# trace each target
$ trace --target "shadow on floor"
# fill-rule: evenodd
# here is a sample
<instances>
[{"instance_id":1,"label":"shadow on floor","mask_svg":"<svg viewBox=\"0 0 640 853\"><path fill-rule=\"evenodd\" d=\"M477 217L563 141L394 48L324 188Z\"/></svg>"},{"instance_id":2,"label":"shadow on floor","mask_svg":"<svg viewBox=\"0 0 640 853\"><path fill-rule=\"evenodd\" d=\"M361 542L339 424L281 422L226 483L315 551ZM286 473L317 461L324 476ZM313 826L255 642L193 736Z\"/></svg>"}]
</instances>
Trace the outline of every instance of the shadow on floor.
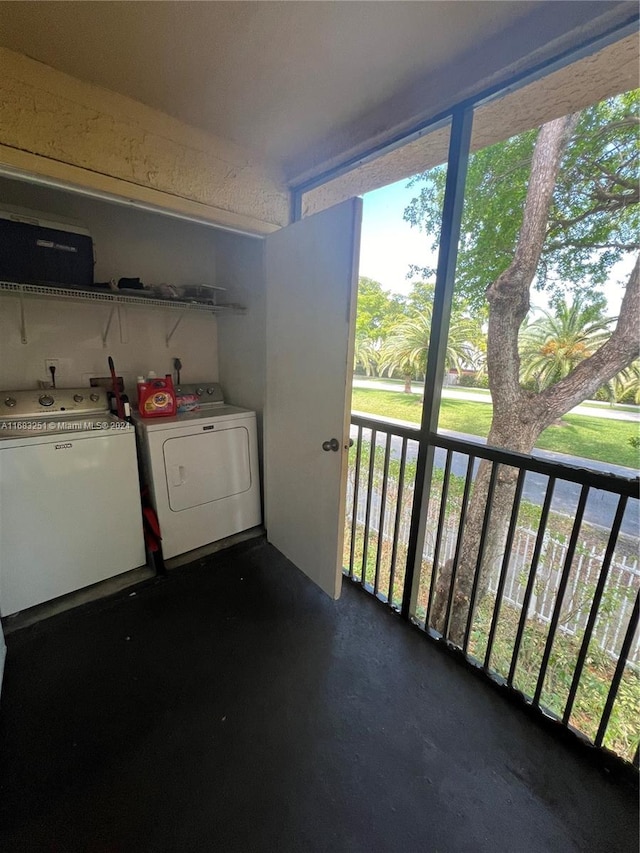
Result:
<instances>
[{"instance_id":1,"label":"shadow on floor","mask_svg":"<svg viewBox=\"0 0 640 853\"><path fill-rule=\"evenodd\" d=\"M347 584L338 603L331 602L263 540L252 540L113 597L60 615L10 635L0 715L0 848L4 851L78 851L104 853L191 851L282 853L376 851L428 852L638 851L637 806L634 794L573 754L399 619Z\"/></svg>"}]
</instances>

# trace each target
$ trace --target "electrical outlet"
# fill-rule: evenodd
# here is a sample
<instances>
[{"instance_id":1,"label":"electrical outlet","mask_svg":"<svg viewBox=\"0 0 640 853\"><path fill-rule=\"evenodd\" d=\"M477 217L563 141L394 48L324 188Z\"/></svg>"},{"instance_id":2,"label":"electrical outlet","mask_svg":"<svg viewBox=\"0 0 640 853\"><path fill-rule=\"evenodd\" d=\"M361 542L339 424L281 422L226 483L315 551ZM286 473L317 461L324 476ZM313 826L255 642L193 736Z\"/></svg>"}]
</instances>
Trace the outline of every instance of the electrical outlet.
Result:
<instances>
[{"instance_id":1,"label":"electrical outlet","mask_svg":"<svg viewBox=\"0 0 640 853\"><path fill-rule=\"evenodd\" d=\"M60 380L60 358L45 358L44 363L45 375L47 378L47 382L54 388L56 387L56 383ZM56 368L55 369L54 373L51 373L50 367Z\"/></svg>"}]
</instances>

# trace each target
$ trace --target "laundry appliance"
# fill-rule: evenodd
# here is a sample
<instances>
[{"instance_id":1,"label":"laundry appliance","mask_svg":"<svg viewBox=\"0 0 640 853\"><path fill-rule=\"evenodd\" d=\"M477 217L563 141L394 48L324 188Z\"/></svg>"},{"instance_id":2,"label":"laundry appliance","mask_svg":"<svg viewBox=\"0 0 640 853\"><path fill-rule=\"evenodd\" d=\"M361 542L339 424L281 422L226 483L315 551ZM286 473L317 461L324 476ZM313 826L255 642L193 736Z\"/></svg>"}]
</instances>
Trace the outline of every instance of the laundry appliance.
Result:
<instances>
[{"instance_id":1,"label":"laundry appliance","mask_svg":"<svg viewBox=\"0 0 640 853\"><path fill-rule=\"evenodd\" d=\"M226 404L220 384L215 381L177 386L174 390L178 399L188 399L191 410L171 417L145 418L136 412L134 416L145 476L161 530L163 557L168 559L261 524L261 513L256 420L255 412Z\"/></svg>"},{"instance_id":2,"label":"laundry appliance","mask_svg":"<svg viewBox=\"0 0 640 853\"><path fill-rule=\"evenodd\" d=\"M69 389L0 391L0 615L6 616L146 564L134 427L110 413L105 388L75 388Z\"/></svg>"}]
</instances>

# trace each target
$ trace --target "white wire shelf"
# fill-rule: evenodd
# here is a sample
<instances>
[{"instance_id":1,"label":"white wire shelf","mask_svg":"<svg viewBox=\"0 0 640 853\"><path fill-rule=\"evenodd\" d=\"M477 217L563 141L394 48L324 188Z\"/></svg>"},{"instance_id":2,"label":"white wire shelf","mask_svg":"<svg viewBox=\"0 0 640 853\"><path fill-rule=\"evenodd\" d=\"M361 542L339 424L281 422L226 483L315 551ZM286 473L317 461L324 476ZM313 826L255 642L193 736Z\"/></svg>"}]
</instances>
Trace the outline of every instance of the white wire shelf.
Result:
<instances>
[{"instance_id":1,"label":"white wire shelf","mask_svg":"<svg viewBox=\"0 0 640 853\"><path fill-rule=\"evenodd\" d=\"M89 302L110 305L111 309L102 334L103 347L107 345L107 339L115 311L120 318L120 306L137 306L166 309L180 312L165 338L167 348L175 332L187 313L198 312L218 315L243 313L247 310L242 306L234 304L217 304L195 300L164 299L148 296L129 295L115 291L86 290L79 288L26 284L4 281L0 281L0 295L12 295L20 299L20 335L23 345L28 343L26 314L24 302L25 298L48 298L58 300L63 299L76 302ZM224 288L210 288L216 293Z\"/></svg>"},{"instance_id":2,"label":"white wire shelf","mask_svg":"<svg viewBox=\"0 0 640 853\"><path fill-rule=\"evenodd\" d=\"M69 287L37 285L0 281L0 292L20 297L40 297L115 304L126 305L136 305L173 310L207 312L219 314L228 313L243 313L245 308L235 304L217 304L195 300L164 299L150 296L137 296L110 291L86 290Z\"/></svg>"}]
</instances>

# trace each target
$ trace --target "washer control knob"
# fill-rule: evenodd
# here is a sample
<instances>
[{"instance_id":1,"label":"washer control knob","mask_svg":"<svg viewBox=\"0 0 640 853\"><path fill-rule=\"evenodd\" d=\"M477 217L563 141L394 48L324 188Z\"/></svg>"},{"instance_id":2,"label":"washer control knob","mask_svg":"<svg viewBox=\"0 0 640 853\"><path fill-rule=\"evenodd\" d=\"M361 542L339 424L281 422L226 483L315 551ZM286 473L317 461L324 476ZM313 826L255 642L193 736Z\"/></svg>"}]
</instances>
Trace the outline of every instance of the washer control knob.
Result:
<instances>
[{"instance_id":1,"label":"washer control knob","mask_svg":"<svg viewBox=\"0 0 640 853\"><path fill-rule=\"evenodd\" d=\"M207 394L209 395L213 395L215 390L213 387L208 387L207 390Z\"/></svg>"},{"instance_id":2,"label":"washer control knob","mask_svg":"<svg viewBox=\"0 0 640 853\"><path fill-rule=\"evenodd\" d=\"M48 395L41 395L39 398L39 403L43 406L48 407L52 406L54 402L54 398L52 396L47 394Z\"/></svg>"},{"instance_id":3,"label":"washer control knob","mask_svg":"<svg viewBox=\"0 0 640 853\"><path fill-rule=\"evenodd\" d=\"M75 394L73 397L73 400L77 403L79 403L83 401L83 396L79 394Z\"/></svg>"},{"instance_id":4,"label":"washer control knob","mask_svg":"<svg viewBox=\"0 0 640 853\"><path fill-rule=\"evenodd\" d=\"M5 398L4 402L6 406L11 408L16 406L16 402L15 398L11 397L6 397L8 398Z\"/></svg>"},{"instance_id":5,"label":"washer control knob","mask_svg":"<svg viewBox=\"0 0 640 853\"><path fill-rule=\"evenodd\" d=\"M100 398L98 394L97 393L94 393L90 394L90 400L93 402L98 402Z\"/></svg>"},{"instance_id":6,"label":"washer control knob","mask_svg":"<svg viewBox=\"0 0 640 853\"><path fill-rule=\"evenodd\" d=\"M195 394L199 396L203 394L203 391L204 389L200 387L196 388Z\"/></svg>"}]
</instances>

